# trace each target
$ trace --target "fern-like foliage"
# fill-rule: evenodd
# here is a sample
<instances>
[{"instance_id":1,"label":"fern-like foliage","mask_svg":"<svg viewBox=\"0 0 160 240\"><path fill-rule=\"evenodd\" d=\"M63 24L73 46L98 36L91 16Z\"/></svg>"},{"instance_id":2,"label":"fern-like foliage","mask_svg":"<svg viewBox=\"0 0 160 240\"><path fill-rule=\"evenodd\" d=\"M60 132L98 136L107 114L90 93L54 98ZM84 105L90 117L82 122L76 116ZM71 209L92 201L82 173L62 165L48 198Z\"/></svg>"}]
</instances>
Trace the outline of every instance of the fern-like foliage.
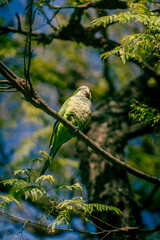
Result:
<instances>
[{"instance_id":1,"label":"fern-like foliage","mask_svg":"<svg viewBox=\"0 0 160 240\"><path fill-rule=\"evenodd\" d=\"M38 198L42 197L47 196L47 194L44 188L40 183L41 182L45 180L47 180L51 183L55 181L54 180L52 176L41 176L40 178L36 178L37 176L37 171L32 168L28 168L26 169L18 170L14 171L14 176L16 176L16 178L4 180L1 183L4 185L9 185L12 187L12 191L20 197L20 195L23 195L25 198L26 199L30 198L32 201L36 201ZM46 157L45 153L44 156Z\"/></svg>"},{"instance_id":2,"label":"fern-like foliage","mask_svg":"<svg viewBox=\"0 0 160 240\"><path fill-rule=\"evenodd\" d=\"M49 227L51 227L51 231L53 232L55 231L55 227L61 225L67 224L68 227L71 219L71 212L65 209L61 211L60 211L58 215L54 221L52 222L54 223L49 224Z\"/></svg>"},{"instance_id":3,"label":"fern-like foliage","mask_svg":"<svg viewBox=\"0 0 160 240\"><path fill-rule=\"evenodd\" d=\"M83 190L82 186L78 183L76 183L72 185L62 185L58 188L63 188L67 190L67 191L70 190L70 191L77 190L83 191Z\"/></svg>"},{"instance_id":4,"label":"fern-like foliage","mask_svg":"<svg viewBox=\"0 0 160 240\"><path fill-rule=\"evenodd\" d=\"M134 99L133 98L131 105L131 111L129 112L129 116L132 121L134 122L138 122L145 121L152 127L157 131L160 129L160 111L158 111L158 110L141 103L138 101Z\"/></svg>"},{"instance_id":5,"label":"fern-like foliage","mask_svg":"<svg viewBox=\"0 0 160 240\"><path fill-rule=\"evenodd\" d=\"M74 0L69 0L68 2L69 4L73 4L77 6L81 4L83 4L88 2L88 0L80 0L76 1L78 0L72 1ZM97 0L92 0L90 1L95 2Z\"/></svg>"},{"instance_id":6,"label":"fern-like foliage","mask_svg":"<svg viewBox=\"0 0 160 240\"><path fill-rule=\"evenodd\" d=\"M89 204L85 204L86 208L86 210L85 208L86 213L92 214L93 211L100 211L98 212L107 211L113 211L118 214L122 214L121 210L118 208L111 206L110 206L103 204L96 203L93 203Z\"/></svg>"},{"instance_id":7,"label":"fern-like foliage","mask_svg":"<svg viewBox=\"0 0 160 240\"><path fill-rule=\"evenodd\" d=\"M83 187L79 183L75 183L72 185L64 185L56 186L54 177L51 175L43 175L39 177L39 173L37 169L33 169L33 166L36 167L37 162L43 164L44 161L50 157L46 152L40 152L41 157L33 161L32 168L23 169L14 171L15 178L5 180L1 182L5 185L10 185L12 188L12 193L14 193L14 197L7 195L0 195L0 205L2 209L6 207L12 202L16 202L14 203L20 204L20 202L16 199L17 195L19 200L22 195L26 200L29 199L34 202L38 201L42 199L49 202L49 208L44 210L44 216L51 216L53 209L56 214L56 218L53 218L53 222L49 225L54 232L56 226L66 224L68 227L73 215L77 215L81 217L84 221L88 221L92 213L96 211L113 211L117 213L117 214L121 213L120 209L102 204L98 203L87 204L83 197ZM54 189L58 189L60 192L59 196ZM72 192L72 194L68 194L68 192ZM76 190L76 195L74 194ZM71 199L71 195L73 196Z\"/></svg>"},{"instance_id":8,"label":"fern-like foliage","mask_svg":"<svg viewBox=\"0 0 160 240\"><path fill-rule=\"evenodd\" d=\"M36 182L41 182L45 180L50 182L51 184L55 182L53 176L51 175L43 175L39 177L36 179Z\"/></svg>"},{"instance_id":9,"label":"fern-like foliage","mask_svg":"<svg viewBox=\"0 0 160 240\"><path fill-rule=\"evenodd\" d=\"M136 3L128 3L128 8L126 11L117 13L109 16L99 17L101 18L96 19L91 23L94 25L98 25L96 26L103 25L105 28L108 24L117 22L124 23L128 23L132 21L140 22L142 23L144 27L144 31L141 33L130 35L122 39L122 45L117 47L110 51L102 54L101 57L106 58L110 55L112 55L116 54L120 57L124 64L129 58L134 59L139 61L140 63L145 57L145 59L149 59L153 55L159 58L160 41L160 20L159 16L155 16L151 11L149 8L142 4Z\"/></svg>"},{"instance_id":10,"label":"fern-like foliage","mask_svg":"<svg viewBox=\"0 0 160 240\"><path fill-rule=\"evenodd\" d=\"M14 202L19 205L20 205L19 201L12 196L10 195L6 195L2 194L1 196L0 194L0 206L4 211L4 209L9 208L9 204L12 202Z\"/></svg>"},{"instance_id":11,"label":"fern-like foliage","mask_svg":"<svg viewBox=\"0 0 160 240\"><path fill-rule=\"evenodd\" d=\"M44 196L46 193L46 192L43 187L34 184L26 178L20 179L22 178L17 178L13 179L10 179L2 181L3 184L6 185L11 185L12 187L12 189L15 194L19 193L20 195L24 195L24 196L26 200L30 197L32 201L35 201L40 197Z\"/></svg>"},{"instance_id":12,"label":"fern-like foliage","mask_svg":"<svg viewBox=\"0 0 160 240\"><path fill-rule=\"evenodd\" d=\"M57 209L59 213L57 217L53 222L53 223L48 226L51 226L53 232L55 229L56 225L61 225L66 224L69 226L72 214L76 214L82 217L84 221L88 221L91 216L92 213L96 211L101 211L99 212L106 211L113 211L117 213L117 214L121 214L122 213L121 210L115 207L111 206L106 206L108 205L98 203L86 204L83 198L81 197L73 197L75 198L65 200L61 202L58 204L56 209Z\"/></svg>"}]
</instances>

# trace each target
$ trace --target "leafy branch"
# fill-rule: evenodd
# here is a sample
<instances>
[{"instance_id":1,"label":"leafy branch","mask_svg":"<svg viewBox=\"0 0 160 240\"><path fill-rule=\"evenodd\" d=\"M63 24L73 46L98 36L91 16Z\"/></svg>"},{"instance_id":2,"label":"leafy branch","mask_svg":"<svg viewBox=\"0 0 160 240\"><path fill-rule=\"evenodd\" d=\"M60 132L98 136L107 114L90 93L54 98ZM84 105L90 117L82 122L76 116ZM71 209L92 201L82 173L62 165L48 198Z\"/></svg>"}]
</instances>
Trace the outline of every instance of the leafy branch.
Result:
<instances>
[{"instance_id":1,"label":"leafy branch","mask_svg":"<svg viewBox=\"0 0 160 240\"><path fill-rule=\"evenodd\" d=\"M46 102L41 98L34 88L31 90L29 85L27 84L25 79L20 78L11 71L5 64L0 61L0 72L11 84L14 88L23 94L25 100L29 102L35 107L40 109L60 122L72 132L80 139L84 142L90 147L98 154L108 161L119 166L123 168L128 172L140 178L148 181L152 183L160 185L160 179L158 178L145 173L123 162L108 152L107 152L99 146L87 136L79 130L77 132L77 127L67 120L54 110L48 106Z\"/></svg>"},{"instance_id":2,"label":"leafy branch","mask_svg":"<svg viewBox=\"0 0 160 240\"><path fill-rule=\"evenodd\" d=\"M105 58L113 54L118 54L124 62L133 56L132 61L134 62L142 68L148 73L158 79L160 75L159 71L156 72L154 68L144 61L142 57L145 53L147 57L153 49L157 49L156 51L160 51L158 50L159 43L158 34L152 34L152 31L150 34L144 31L143 36L139 35L131 35L133 36L122 43L121 47L119 43L109 39L107 39L102 36L97 37L96 34L102 28L101 24L102 25L106 26L107 24L111 24L121 20L123 24L123 22L127 22L131 21L131 16L138 16L138 15L135 11L141 11L139 14L139 18L142 20L142 15L143 17L145 10L145 8L142 4L142 10L141 9L141 7L135 8L134 13L132 15L127 9L125 12L113 15L102 17L94 20L92 26L88 27L83 26L79 21L81 27L79 30L79 34L77 34L70 21L67 26L63 26L62 28L58 29L52 25L50 21L47 16L44 16L49 25L53 28L54 31L50 33L43 33L43 34L32 31L31 34L33 39L45 45L51 43L53 39L57 39L81 42L87 46L91 46L100 50L104 54L100 55ZM94 3L96 8L101 8L101 6L108 8L127 8L126 2L118 1L113 1L115 2L105 0L105 1L88 2L90 6ZM9 26L0 26L0 34L7 34L11 32L15 33L19 33L28 37L29 31L22 29L19 25L19 19L17 28ZM38 5L42 3L39 0L37 9L44 15L44 11L42 7ZM136 51L141 51L145 46L145 52L142 54ZM152 23L156 22L158 18L154 16ZM129 48L128 42L130 38L131 42L131 48ZM60 11L59 6L54 6L58 8L57 11ZM145 39L143 44L141 38ZM53 12L53 16L58 13ZM49 4L50 9L54 10ZM138 39L139 45L136 44ZM78 6L85 6L83 4ZM151 11L151 18L153 14ZM70 32L72 32L72 38L70 33ZM158 38L156 40L152 38ZM147 44L144 44L146 40ZM15 91L13 90L7 90L10 91ZM138 61L141 59L141 62ZM118 21L118 17L120 18ZM142 12L143 9L143 15Z\"/></svg>"},{"instance_id":3,"label":"leafy branch","mask_svg":"<svg viewBox=\"0 0 160 240\"><path fill-rule=\"evenodd\" d=\"M135 122L140 122L145 121L152 127L157 131L159 131L160 129L160 111L156 110L158 109L153 108L141 103L138 101L134 99L132 99L131 107L131 111L129 112L129 116L132 121Z\"/></svg>"},{"instance_id":4,"label":"leafy branch","mask_svg":"<svg viewBox=\"0 0 160 240\"><path fill-rule=\"evenodd\" d=\"M156 232L160 230L160 226L157 226L156 228L148 230L144 230L137 227L126 227L118 228L111 230L105 230L97 232L93 232L79 231L75 229L64 228L60 228L56 227L55 230L56 231L67 232L75 232L80 233L84 235L93 235L97 236L102 234L103 233L108 233L112 234L117 232L117 233L130 235L135 234L139 234L146 233L144 234L152 233ZM43 224L32 221L27 219L21 218L5 212L1 210L0 209L0 213L3 215L7 216L14 221L23 223L25 228L30 227L36 227L44 229L46 232L51 234L51 227L47 226ZM53 236L55 233L54 231Z\"/></svg>"},{"instance_id":5,"label":"leafy branch","mask_svg":"<svg viewBox=\"0 0 160 240\"><path fill-rule=\"evenodd\" d=\"M117 22L124 23L128 23L132 21L140 22L143 24L144 28L143 32L135 34L129 35L121 40L123 45L118 46L110 51L104 53L100 56L106 59L109 55L113 55L115 54L119 56L124 64L128 59L133 59L141 63L145 59L149 59L153 56L159 58L159 51L160 45L159 41L160 37L160 21L159 16L155 16L151 10L143 4L135 3L128 3L128 8L126 11L118 13L108 16L104 16L99 18L92 21L93 26L99 26L103 25L105 28L108 24Z\"/></svg>"},{"instance_id":6,"label":"leafy branch","mask_svg":"<svg viewBox=\"0 0 160 240\"><path fill-rule=\"evenodd\" d=\"M11 202L14 202L20 206L20 202L14 197L10 195L0 195L0 199L4 200L0 202L2 210L0 212L2 215L7 216L14 221L24 223L23 228L29 229L29 231L32 231L32 228L40 229L47 234L53 235L57 232L65 232L67 231L72 232L76 232L85 235L93 235L97 236L103 234L104 236L115 233L130 235L130 234L153 233L160 230L160 226L158 226L154 229L148 230L141 229L137 227L125 227L119 228L111 225L105 222L103 222L105 227L101 228L94 223L89 220L90 217L94 218L100 222L103 221L91 213L97 211L114 211L117 215L122 213L119 209L115 207L97 203L86 204L82 197L74 197L71 199L66 199L64 200L55 194L54 193L54 181L53 177L49 175L45 176L44 175L36 179L36 175L34 171L29 169L24 169L22 170L15 171L14 175L19 177L2 181L4 185L8 184L14 187L19 194L21 192L26 193L27 191L27 199L30 194L33 201L37 201L37 198L42 196L47 195L48 199L52 204L51 204L50 208L46 208L45 214L42 216L52 216L53 206L54 208L54 216L55 220L49 225L40 223L41 219L37 222L32 221L28 219L21 218L3 211ZM88 222L95 226L100 231L96 232L80 231L75 229L56 227L59 225L67 224L69 227L69 223L73 214L82 217L84 221ZM67 190L78 190L82 191L82 186L78 183L68 186L66 185L59 187ZM44 193L48 187L48 185L41 186L44 180L49 181L52 186L52 191L48 192L48 194ZM39 197L39 192L35 191L36 187L38 189L43 189ZM33 196L32 194L33 188L32 187L33 183L38 185L34 187L34 192ZM106 229L108 225L110 229ZM58 213L55 215L56 211ZM23 176L27 175L27 177Z\"/></svg>"},{"instance_id":7,"label":"leafy branch","mask_svg":"<svg viewBox=\"0 0 160 240\"><path fill-rule=\"evenodd\" d=\"M49 208L45 208L43 216L54 216L54 221L49 225L50 231L54 232L56 230L56 226L66 224L69 226L71 219L73 215L77 215L83 218L83 220L89 222L101 230L103 230L90 221L89 219L92 215L92 211L115 211L116 214L121 214L122 212L117 208L112 206L108 206L103 204L94 203L90 204L86 204L82 196L80 196L69 199L66 198L66 192L71 191L80 191L83 196L83 189L79 183L76 183L70 186L66 185L60 186L60 187L55 185L53 176L49 175L44 175L38 178L35 169L25 169L21 170L18 170L13 173L17 178L4 180L1 183L4 185L10 185L12 188L12 194L13 192L15 197L9 194L7 195L0 195L0 205L2 209L8 208L10 203L14 202L20 206L20 200L18 201L16 198L16 194L18 194L18 199L23 195L25 196L25 200L31 198L32 202L37 203L37 200L45 197L51 204ZM65 190L64 194L65 198L64 197L60 197L54 192L54 188L64 189ZM51 188L48 187L48 184L44 184L43 181L49 181ZM116 228L113 225L112 228ZM108 225L107 223L104 224Z\"/></svg>"}]
</instances>

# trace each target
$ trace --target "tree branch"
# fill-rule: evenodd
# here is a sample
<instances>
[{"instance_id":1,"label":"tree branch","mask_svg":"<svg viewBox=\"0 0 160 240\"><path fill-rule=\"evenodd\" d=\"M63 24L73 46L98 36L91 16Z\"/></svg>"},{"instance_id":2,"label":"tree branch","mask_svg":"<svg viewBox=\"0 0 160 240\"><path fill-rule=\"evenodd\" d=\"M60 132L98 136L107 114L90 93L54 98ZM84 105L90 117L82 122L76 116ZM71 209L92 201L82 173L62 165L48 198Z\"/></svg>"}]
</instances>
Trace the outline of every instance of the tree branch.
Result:
<instances>
[{"instance_id":1,"label":"tree branch","mask_svg":"<svg viewBox=\"0 0 160 240\"><path fill-rule=\"evenodd\" d=\"M106 233L106 234L115 233L125 234L128 235L146 233L144 234L153 233L159 231L160 231L160 226L159 224L156 228L148 230L144 230L137 227L126 227L118 228L111 230L105 230L105 229L99 232L91 232L81 231L73 229L59 228L55 228L55 230L53 233L52 227L47 226L43 224L35 222L22 218L18 217L0 210L0 213L3 215L10 217L12 221L20 222L23 223L25 228L32 226L35 228L41 229L41 231L45 231L46 233L50 235L54 235L56 234L55 231L62 232L75 232L86 235L98 235Z\"/></svg>"},{"instance_id":2,"label":"tree branch","mask_svg":"<svg viewBox=\"0 0 160 240\"><path fill-rule=\"evenodd\" d=\"M121 167L131 174L136 176L140 178L155 184L160 185L160 178L155 177L145 173L125 163L113 156L108 152L107 152L99 146L83 133L79 130L80 131L77 131L77 127L63 117L58 113L48 106L35 90L34 88L31 90L29 85L26 84L26 80L20 78L13 73L10 69L5 66L5 64L0 61L0 72L4 77L10 81L14 88L15 88L19 91L24 95L24 99L29 102L34 106L42 110L60 122L72 132L80 139L84 142L92 149L98 154L108 161Z\"/></svg>"},{"instance_id":3,"label":"tree branch","mask_svg":"<svg viewBox=\"0 0 160 240\"><path fill-rule=\"evenodd\" d=\"M68 26L62 27L60 31L56 30L52 33L49 34L45 33L46 34L32 32L32 37L34 37L34 40L38 41L38 43L49 44L55 39L67 40L72 41L81 42L87 46L91 46L96 48L100 50L101 54L102 53L109 51L114 48L118 46L120 46L120 44L112 40L104 38L105 37L95 37L95 34L99 31L101 27L89 27L85 28L80 25L81 29L79 28L77 33L76 31L71 24L66 25ZM130 61L135 63L151 76L154 77L159 83L160 75L160 71L155 71L153 67L148 64L144 61L141 62L141 63L135 60L130 60ZM5 34L10 32L19 33L24 35L28 35L28 31L17 28L11 27L10 26L6 27L0 26L0 28L1 34Z\"/></svg>"},{"instance_id":4,"label":"tree branch","mask_svg":"<svg viewBox=\"0 0 160 240\"><path fill-rule=\"evenodd\" d=\"M32 28L33 21L34 17L33 12L33 0L31 0L30 3L29 20L29 30L26 40L25 48L24 63L24 75L26 80L26 84L29 83L31 91L33 91L33 89L30 77L30 70L32 54L31 44ZM26 66L26 61L25 61L27 53L27 49L28 51L28 62ZM27 48L28 46L28 50Z\"/></svg>"},{"instance_id":5,"label":"tree branch","mask_svg":"<svg viewBox=\"0 0 160 240\"><path fill-rule=\"evenodd\" d=\"M0 84L6 84L10 85L11 83L7 80L0 80Z\"/></svg>"},{"instance_id":6,"label":"tree branch","mask_svg":"<svg viewBox=\"0 0 160 240\"><path fill-rule=\"evenodd\" d=\"M125 2L117 0L113 1L107 0L103 0L99 1L91 1L91 2L89 1L83 4L81 4L77 6L71 5L73 6L62 6L62 7L57 5L47 4L51 7L49 8L56 9L68 9L77 8L86 9L90 8L111 9L116 9L118 8L125 9L127 8L127 4Z\"/></svg>"}]
</instances>

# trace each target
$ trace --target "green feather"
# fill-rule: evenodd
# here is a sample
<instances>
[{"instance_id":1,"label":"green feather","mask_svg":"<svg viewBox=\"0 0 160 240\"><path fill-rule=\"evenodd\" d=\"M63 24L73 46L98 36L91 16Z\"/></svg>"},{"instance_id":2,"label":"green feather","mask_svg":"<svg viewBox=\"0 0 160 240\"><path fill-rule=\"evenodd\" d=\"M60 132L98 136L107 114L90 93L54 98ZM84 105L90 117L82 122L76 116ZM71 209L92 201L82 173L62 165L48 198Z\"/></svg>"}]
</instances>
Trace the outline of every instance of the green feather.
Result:
<instances>
[{"instance_id":1,"label":"green feather","mask_svg":"<svg viewBox=\"0 0 160 240\"><path fill-rule=\"evenodd\" d=\"M85 86L82 86L76 90L70 98L65 101L60 110L59 113L61 115L69 121L76 126L78 126L80 130L82 130L87 126L90 121L91 117L91 94L89 88ZM73 137L74 137L74 133L72 132L61 123L60 124L57 120L54 124L53 128L53 132L51 137L50 146L50 154L52 161L61 145ZM41 175L43 175L47 169L50 164L50 160L47 160L44 165L40 174Z\"/></svg>"}]
</instances>

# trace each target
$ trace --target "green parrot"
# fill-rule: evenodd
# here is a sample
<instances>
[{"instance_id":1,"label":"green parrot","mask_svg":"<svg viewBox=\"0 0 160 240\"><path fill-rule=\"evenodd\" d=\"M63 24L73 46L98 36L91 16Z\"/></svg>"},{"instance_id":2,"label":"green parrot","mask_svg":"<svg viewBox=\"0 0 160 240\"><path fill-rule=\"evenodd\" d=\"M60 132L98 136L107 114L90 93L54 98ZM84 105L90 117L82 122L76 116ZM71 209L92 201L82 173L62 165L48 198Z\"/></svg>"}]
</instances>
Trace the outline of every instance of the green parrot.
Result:
<instances>
[{"instance_id":1,"label":"green parrot","mask_svg":"<svg viewBox=\"0 0 160 240\"><path fill-rule=\"evenodd\" d=\"M91 117L91 96L90 89L86 86L81 86L75 91L71 97L66 100L59 111L60 116L61 115L73 124L80 130L82 130L87 126L90 121ZM61 123L56 120L53 127L53 131L50 142L50 152L51 160L54 160L53 159L61 145L63 144L70 139L75 136L73 132L72 132ZM40 176L44 174L50 164L49 158L45 163L41 171Z\"/></svg>"}]
</instances>

